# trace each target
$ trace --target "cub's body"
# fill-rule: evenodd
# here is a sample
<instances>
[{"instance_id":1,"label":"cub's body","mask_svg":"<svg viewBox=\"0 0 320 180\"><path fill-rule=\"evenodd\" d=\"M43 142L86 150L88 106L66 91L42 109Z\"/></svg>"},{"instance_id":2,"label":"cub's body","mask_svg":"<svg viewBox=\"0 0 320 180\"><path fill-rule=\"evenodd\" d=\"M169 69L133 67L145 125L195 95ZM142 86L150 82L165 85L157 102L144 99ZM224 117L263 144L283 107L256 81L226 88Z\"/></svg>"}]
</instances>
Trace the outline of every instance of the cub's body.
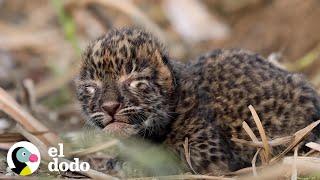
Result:
<instances>
[{"instance_id":1,"label":"cub's body","mask_svg":"<svg viewBox=\"0 0 320 180\"><path fill-rule=\"evenodd\" d=\"M135 136L159 143L163 143L178 154L184 159L185 155L183 145L188 138L188 142L192 168L199 173L209 173L220 174L224 172L236 170L250 165L256 149L233 142L231 137L250 140L242 128L242 124L245 120L257 135L258 133L250 112L247 106L253 105L259 116L269 138L276 138L290 135L320 118L320 99L315 90L299 75L288 72L276 66L257 55L243 50L216 50L186 64L171 60L162 45L150 34L142 30L130 29L115 30L104 36L99 38L90 44L84 54L83 61L77 83L77 94L84 113L89 123L103 129L107 132L117 135L126 136ZM319 138L319 128L316 128L308 139L312 140Z\"/></svg>"}]
</instances>

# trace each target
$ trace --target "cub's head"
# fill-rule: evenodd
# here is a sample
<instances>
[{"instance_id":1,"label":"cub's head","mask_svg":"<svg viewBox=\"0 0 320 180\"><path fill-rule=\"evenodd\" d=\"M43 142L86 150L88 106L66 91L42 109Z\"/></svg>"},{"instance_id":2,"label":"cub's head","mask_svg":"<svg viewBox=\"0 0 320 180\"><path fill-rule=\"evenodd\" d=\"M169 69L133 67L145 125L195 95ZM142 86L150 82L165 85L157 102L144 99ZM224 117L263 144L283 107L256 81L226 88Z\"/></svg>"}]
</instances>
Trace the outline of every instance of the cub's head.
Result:
<instances>
[{"instance_id":1,"label":"cub's head","mask_svg":"<svg viewBox=\"0 0 320 180\"><path fill-rule=\"evenodd\" d=\"M83 59L79 76L76 81L78 98L82 105L83 112L87 117L89 123L101 128L110 133L127 136L138 135L148 138L160 136L165 134L169 123L173 115L175 98L174 96L175 88L175 81L170 64L164 49L160 43L150 34L139 29L123 29L119 30L114 30L105 36L99 38L90 44L83 55Z\"/></svg>"}]
</instances>

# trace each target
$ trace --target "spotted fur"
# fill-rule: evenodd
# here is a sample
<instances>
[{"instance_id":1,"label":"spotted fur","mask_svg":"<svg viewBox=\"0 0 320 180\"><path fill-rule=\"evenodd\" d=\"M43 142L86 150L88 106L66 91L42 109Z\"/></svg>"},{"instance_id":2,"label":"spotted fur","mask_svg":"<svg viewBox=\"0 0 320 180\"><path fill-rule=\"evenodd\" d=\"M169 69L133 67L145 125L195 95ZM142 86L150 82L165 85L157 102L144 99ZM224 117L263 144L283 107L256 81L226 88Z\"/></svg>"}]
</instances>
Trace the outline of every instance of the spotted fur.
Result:
<instances>
[{"instance_id":1,"label":"spotted fur","mask_svg":"<svg viewBox=\"0 0 320 180\"><path fill-rule=\"evenodd\" d=\"M301 75L291 73L277 67L256 54L242 50L216 50L211 52L185 64L170 60L163 46L150 34L141 29L125 29L115 30L91 43L84 54L83 61L77 85L77 92L83 110L89 121L104 129L117 121L127 123L126 128L112 128L114 133L136 136L163 143L178 154L184 159L183 144L188 137L192 166L196 172L220 174L248 166L256 150L231 141L232 137L250 140L242 128L242 122L246 121L256 134L258 133L249 110L247 106L253 105L258 113L269 138L282 137L293 133L320 118L320 99L316 92ZM101 105L105 102L110 100L120 102L120 108L113 119L101 110ZM319 128L310 136L310 141L319 138Z\"/></svg>"},{"instance_id":2,"label":"spotted fur","mask_svg":"<svg viewBox=\"0 0 320 180\"><path fill-rule=\"evenodd\" d=\"M79 99L82 103L82 108L84 112L92 122L102 128L106 127L112 121L119 121L132 125L127 132L120 132L120 134L130 134L134 132L144 137L156 139L163 138L167 131L167 127L171 119L174 115L174 109L176 101L174 94L176 86L175 81L170 64L168 64L168 58L162 45L152 36L146 32L135 29L124 29L120 31L115 30L91 43L84 54L79 79L77 82ZM114 101L122 103L120 109L115 116L114 120L105 113L101 111L101 105L107 101ZM94 91L93 95L89 93L88 89Z\"/></svg>"}]
</instances>

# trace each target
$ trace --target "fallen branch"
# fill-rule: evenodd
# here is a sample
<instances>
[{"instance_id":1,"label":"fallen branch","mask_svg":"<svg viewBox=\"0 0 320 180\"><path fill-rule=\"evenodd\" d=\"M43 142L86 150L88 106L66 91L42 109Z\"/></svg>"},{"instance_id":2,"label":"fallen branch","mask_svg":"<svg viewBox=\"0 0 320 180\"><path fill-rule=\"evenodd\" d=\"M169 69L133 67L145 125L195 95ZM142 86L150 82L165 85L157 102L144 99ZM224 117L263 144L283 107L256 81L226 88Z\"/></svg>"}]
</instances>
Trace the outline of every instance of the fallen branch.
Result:
<instances>
[{"instance_id":1,"label":"fallen branch","mask_svg":"<svg viewBox=\"0 0 320 180\"><path fill-rule=\"evenodd\" d=\"M0 142L3 143L12 143L24 140L25 138L19 133L13 133L7 132L9 133L0 134Z\"/></svg>"},{"instance_id":2,"label":"fallen branch","mask_svg":"<svg viewBox=\"0 0 320 180\"><path fill-rule=\"evenodd\" d=\"M268 142L269 146L273 147L286 144L292 141L293 137L294 136L287 136L285 137L277 138L273 140L269 141ZM263 148L264 146L262 142L261 141L255 142L245 140L236 138L232 137L234 138L231 138L231 140L237 143L238 143L249 146L259 148Z\"/></svg>"},{"instance_id":3,"label":"fallen branch","mask_svg":"<svg viewBox=\"0 0 320 180\"><path fill-rule=\"evenodd\" d=\"M8 93L1 88L0 89L0 110L4 111L7 114L29 131L32 132L38 131L43 132L48 132L40 135L36 135L47 145L53 145L57 144L58 140L58 139L57 135L52 132L39 121L36 119L21 107Z\"/></svg>"}]
</instances>

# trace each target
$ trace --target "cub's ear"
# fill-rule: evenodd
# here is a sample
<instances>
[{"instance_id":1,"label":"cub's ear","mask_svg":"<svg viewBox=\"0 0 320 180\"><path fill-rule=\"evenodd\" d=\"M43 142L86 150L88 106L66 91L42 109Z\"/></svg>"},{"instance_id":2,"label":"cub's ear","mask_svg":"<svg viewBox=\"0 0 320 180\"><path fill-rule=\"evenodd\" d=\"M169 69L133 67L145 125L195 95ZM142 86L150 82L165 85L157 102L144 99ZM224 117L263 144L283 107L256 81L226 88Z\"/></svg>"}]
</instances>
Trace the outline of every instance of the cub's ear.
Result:
<instances>
[{"instance_id":1,"label":"cub's ear","mask_svg":"<svg viewBox=\"0 0 320 180\"><path fill-rule=\"evenodd\" d=\"M167 63L165 59L164 60L160 52L158 51L160 50L155 50L152 56L158 65L166 65Z\"/></svg>"},{"instance_id":2,"label":"cub's ear","mask_svg":"<svg viewBox=\"0 0 320 180\"><path fill-rule=\"evenodd\" d=\"M172 92L174 88L173 81L173 75L168 66L168 64L167 59L164 59L158 50L156 50L153 55L153 58L155 62L159 76L158 77L158 84L159 84L167 88L169 94L170 93Z\"/></svg>"}]
</instances>

